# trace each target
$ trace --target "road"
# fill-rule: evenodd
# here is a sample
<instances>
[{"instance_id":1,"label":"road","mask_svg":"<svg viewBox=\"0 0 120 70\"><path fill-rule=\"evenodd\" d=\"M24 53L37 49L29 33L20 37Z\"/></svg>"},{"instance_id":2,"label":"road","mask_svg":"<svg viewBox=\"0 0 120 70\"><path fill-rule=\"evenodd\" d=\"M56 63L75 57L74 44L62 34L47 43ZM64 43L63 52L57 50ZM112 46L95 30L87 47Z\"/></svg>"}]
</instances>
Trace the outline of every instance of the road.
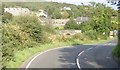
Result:
<instances>
[{"instance_id":1,"label":"road","mask_svg":"<svg viewBox=\"0 0 120 70\"><path fill-rule=\"evenodd\" d=\"M79 68L77 69L86 68L117 68L119 67L117 63L113 60L112 55L111 53L117 42L116 40L112 40L114 41L110 41L102 44L90 45L75 45L67 47L54 49L45 51L45 52L40 53L33 56L24 62L22 66L21 64L21 68Z\"/></svg>"}]
</instances>

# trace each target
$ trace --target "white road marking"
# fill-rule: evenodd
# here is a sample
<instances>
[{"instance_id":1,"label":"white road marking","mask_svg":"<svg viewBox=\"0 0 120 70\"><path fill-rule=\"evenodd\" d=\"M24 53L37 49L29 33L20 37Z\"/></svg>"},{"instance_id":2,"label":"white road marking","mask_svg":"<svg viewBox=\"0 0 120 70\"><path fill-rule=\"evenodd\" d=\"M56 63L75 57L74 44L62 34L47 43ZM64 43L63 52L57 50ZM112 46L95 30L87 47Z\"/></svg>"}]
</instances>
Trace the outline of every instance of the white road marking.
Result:
<instances>
[{"instance_id":1,"label":"white road marking","mask_svg":"<svg viewBox=\"0 0 120 70\"><path fill-rule=\"evenodd\" d=\"M27 68L24 70L27 70L35 59L39 56L49 51L56 50L57 49L69 47L70 46L66 46L64 47L60 47L47 50L43 52L41 52L38 54L33 58L32 58L26 66L25 68ZM84 52L83 50L80 54L79 52L77 59L76 58L77 66L80 70L81 68L78 57L81 56L82 52L83 54ZM88 50L93 49L91 48L87 48L89 49L85 49Z\"/></svg>"},{"instance_id":2,"label":"white road marking","mask_svg":"<svg viewBox=\"0 0 120 70\"><path fill-rule=\"evenodd\" d=\"M62 47L54 48L50 49L43 52L41 52L33 58L32 58L25 68L27 68L24 70L27 70L34 60L39 56L49 51L57 49L69 47L70 46L64 46L66 47Z\"/></svg>"},{"instance_id":3,"label":"white road marking","mask_svg":"<svg viewBox=\"0 0 120 70\"><path fill-rule=\"evenodd\" d=\"M79 61L79 58L78 57L80 57L83 52L84 54L84 51L83 51L79 53L77 57L76 61L77 65L77 66L80 70L81 68Z\"/></svg>"},{"instance_id":4,"label":"white road marking","mask_svg":"<svg viewBox=\"0 0 120 70\"><path fill-rule=\"evenodd\" d=\"M83 50L82 52L77 55L79 56L83 53L85 52Z\"/></svg>"},{"instance_id":5,"label":"white road marking","mask_svg":"<svg viewBox=\"0 0 120 70\"><path fill-rule=\"evenodd\" d=\"M81 67L79 63L79 59L77 58L76 60L78 68L81 69Z\"/></svg>"},{"instance_id":6,"label":"white road marking","mask_svg":"<svg viewBox=\"0 0 120 70\"><path fill-rule=\"evenodd\" d=\"M86 49L79 53L76 59L77 66L80 70L81 68L79 60L79 57L86 51L93 49L94 48L89 48L87 49Z\"/></svg>"},{"instance_id":7,"label":"white road marking","mask_svg":"<svg viewBox=\"0 0 120 70\"><path fill-rule=\"evenodd\" d=\"M93 48L89 48L86 50L91 50Z\"/></svg>"}]
</instances>

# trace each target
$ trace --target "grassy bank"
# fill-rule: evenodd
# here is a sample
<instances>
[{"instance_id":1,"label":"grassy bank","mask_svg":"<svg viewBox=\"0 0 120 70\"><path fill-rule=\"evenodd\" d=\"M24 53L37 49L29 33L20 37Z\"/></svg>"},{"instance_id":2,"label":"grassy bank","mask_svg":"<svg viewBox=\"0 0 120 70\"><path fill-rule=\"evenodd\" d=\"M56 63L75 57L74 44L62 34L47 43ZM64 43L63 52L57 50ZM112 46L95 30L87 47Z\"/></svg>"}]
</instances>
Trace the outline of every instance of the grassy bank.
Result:
<instances>
[{"instance_id":1,"label":"grassy bank","mask_svg":"<svg viewBox=\"0 0 120 70\"><path fill-rule=\"evenodd\" d=\"M12 60L7 63L7 68L19 68L22 63L27 59L33 55L37 53L42 52L49 49L60 47L68 46L69 44L69 46L75 44L94 44L106 42L107 41L112 39L108 39L106 40L94 40L90 41L92 40L82 41L76 40L72 41L62 42L55 41L57 42L46 44L36 44L38 45L31 48L26 48L22 51L18 51L16 52L14 57L15 59L13 62Z\"/></svg>"},{"instance_id":2,"label":"grassy bank","mask_svg":"<svg viewBox=\"0 0 120 70\"><path fill-rule=\"evenodd\" d=\"M119 63L120 63L120 45L118 45L114 48L113 52L113 56L115 60Z\"/></svg>"}]
</instances>

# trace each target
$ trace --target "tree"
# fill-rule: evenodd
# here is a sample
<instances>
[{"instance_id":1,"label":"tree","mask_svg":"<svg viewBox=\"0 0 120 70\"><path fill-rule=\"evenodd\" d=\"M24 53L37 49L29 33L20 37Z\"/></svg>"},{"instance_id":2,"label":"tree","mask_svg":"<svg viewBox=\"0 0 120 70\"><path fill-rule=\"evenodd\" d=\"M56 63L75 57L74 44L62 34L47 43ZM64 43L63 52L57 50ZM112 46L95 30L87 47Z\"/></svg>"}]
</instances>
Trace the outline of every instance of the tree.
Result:
<instances>
[{"instance_id":1,"label":"tree","mask_svg":"<svg viewBox=\"0 0 120 70\"><path fill-rule=\"evenodd\" d=\"M71 6L72 11L71 9L72 15L72 17L75 18L79 16L79 11L77 7L78 6L73 6L75 5Z\"/></svg>"},{"instance_id":2,"label":"tree","mask_svg":"<svg viewBox=\"0 0 120 70\"><path fill-rule=\"evenodd\" d=\"M69 17L69 13L67 11L63 11L62 13L61 11L61 15L63 19L65 19Z\"/></svg>"},{"instance_id":3,"label":"tree","mask_svg":"<svg viewBox=\"0 0 120 70\"><path fill-rule=\"evenodd\" d=\"M68 21L64 27L66 29L78 29L78 26L75 21L74 21L71 17L69 21Z\"/></svg>"},{"instance_id":4,"label":"tree","mask_svg":"<svg viewBox=\"0 0 120 70\"><path fill-rule=\"evenodd\" d=\"M58 8L46 6L48 7L45 8L48 13L49 16L54 19L60 19L61 17L60 10Z\"/></svg>"},{"instance_id":5,"label":"tree","mask_svg":"<svg viewBox=\"0 0 120 70\"><path fill-rule=\"evenodd\" d=\"M97 2L88 2L92 5L91 6L95 7L96 3Z\"/></svg>"},{"instance_id":6,"label":"tree","mask_svg":"<svg viewBox=\"0 0 120 70\"><path fill-rule=\"evenodd\" d=\"M106 6L105 5L100 3L96 3L95 7L98 8L105 8Z\"/></svg>"},{"instance_id":7,"label":"tree","mask_svg":"<svg viewBox=\"0 0 120 70\"><path fill-rule=\"evenodd\" d=\"M79 25L79 30L82 30L82 32L87 32L85 31L93 30L92 26L90 25L92 24L91 20L88 21L83 23Z\"/></svg>"},{"instance_id":8,"label":"tree","mask_svg":"<svg viewBox=\"0 0 120 70\"><path fill-rule=\"evenodd\" d=\"M73 18L73 14L72 11L68 10L67 11L68 15L69 14L68 18Z\"/></svg>"},{"instance_id":9,"label":"tree","mask_svg":"<svg viewBox=\"0 0 120 70\"><path fill-rule=\"evenodd\" d=\"M60 19L61 17L60 11L56 10L52 13L52 18L55 19Z\"/></svg>"},{"instance_id":10,"label":"tree","mask_svg":"<svg viewBox=\"0 0 120 70\"><path fill-rule=\"evenodd\" d=\"M113 51L113 55L118 62L120 63L120 20L118 20L118 41L117 45ZM116 5L117 4L118 8L118 19L120 19L120 1L118 1L118 4L117 3L117 1L115 1L111 0L112 5ZM109 1L108 0L108 2L109 2Z\"/></svg>"}]
</instances>

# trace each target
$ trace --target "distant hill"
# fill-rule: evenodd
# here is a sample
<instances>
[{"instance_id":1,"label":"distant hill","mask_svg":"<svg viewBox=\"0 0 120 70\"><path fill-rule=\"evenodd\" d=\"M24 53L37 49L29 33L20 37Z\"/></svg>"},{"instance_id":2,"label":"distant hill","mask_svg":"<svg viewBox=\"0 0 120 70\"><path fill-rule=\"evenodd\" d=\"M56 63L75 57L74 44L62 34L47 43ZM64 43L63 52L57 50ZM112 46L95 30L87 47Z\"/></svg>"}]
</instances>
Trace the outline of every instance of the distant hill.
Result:
<instances>
[{"instance_id":1,"label":"distant hill","mask_svg":"<svg viewBox=\"0 0 120 70\"><path fill-rule=\"evenodd\" d=\"M35 11L39 9L44 9L44 10L48 7L53 7L60 8L61 6L61 8L65 6L76 6L72 4L63 3L51 2L3 2L2 5L3 3L4 7L14 7L18 6L30 8L28 9Z\"/></svg>"},{"instance_id":2,"label":"distant hill","mask_svg":"<svg viewBox=\"0 0 120 70\"><path fill-rule=\"evenodd\" d=\"M77 6L78 5L64 3L52 2L3 2L2 5L3 8L8 7L6 8L11 7L18 7L29 8L31 12L32 11L39 11L37 10L42 9L46 12L47 12L50 18L58 19L66 17L66 16L69 17L73 16L72 13L73 12L75 12L77 14L76 12L78 11ZM61 11L61 7L62 9L64 7L69 7L73 10L69 11L66 12L65 10L63 11ZM66 13L69 15L63 14L65 15L61 15L61 12ZM77 17L78 16L80 15L73 15Z\"/></svg>"},{"instance_id":3,"label":"distant hill","mask_svg":"<svg viewBox=\"0 0 120 70\"><path fill-rule=\"evenodd\" d=\"M116 15L116 12L118 11L113 10L109 7L107 7L104 5L99 3L95 3L95 8L94 5L93 7L91 2L91 5L78 5L79 6L72 4L65 3L51 2L2 2L2 9L6 7L18 7L29 8L31 12L32 11L39 11L37 10L41 9L45 10L50 18L57 19L59 19L72 18L70 17L75 18L82 16L87 17L92 17L98 14L100 10L101 13L104 9L105 10L111 10L111 13L109 14ZM60 9L64 7L68 7L72 9L70 10L62 10ZM110 11L106 11L108 12Z\"/></svg>"}]
</instances>

